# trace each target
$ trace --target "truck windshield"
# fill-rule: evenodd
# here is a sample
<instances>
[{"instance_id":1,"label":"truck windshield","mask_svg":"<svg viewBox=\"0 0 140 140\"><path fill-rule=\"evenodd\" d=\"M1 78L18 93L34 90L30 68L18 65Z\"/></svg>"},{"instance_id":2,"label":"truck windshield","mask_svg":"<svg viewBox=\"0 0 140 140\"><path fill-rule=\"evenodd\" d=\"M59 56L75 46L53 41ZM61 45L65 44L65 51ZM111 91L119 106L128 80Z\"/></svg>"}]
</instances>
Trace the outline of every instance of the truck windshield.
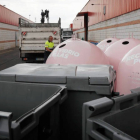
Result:
<instances>
[{"instance_id":1,"label":"truck windshield","mask_svg":"<svg viewBox=\"0 0 140 140\"><path fill-rule=\"evenodd\" d=\"M63 36L72 36L73 32L71 31L63 31Z\"/></svg>"}]
</instances>

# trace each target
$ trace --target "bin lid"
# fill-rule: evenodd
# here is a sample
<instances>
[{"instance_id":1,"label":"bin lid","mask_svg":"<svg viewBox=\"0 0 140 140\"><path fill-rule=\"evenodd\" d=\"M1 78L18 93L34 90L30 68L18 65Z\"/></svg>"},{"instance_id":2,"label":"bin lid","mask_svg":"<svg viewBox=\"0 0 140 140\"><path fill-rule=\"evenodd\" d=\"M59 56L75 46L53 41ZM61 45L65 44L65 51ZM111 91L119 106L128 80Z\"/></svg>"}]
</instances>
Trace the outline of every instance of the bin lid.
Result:
<instances>
[{"instance_id":1,"label":"bin lid","mask_svg":"<svg viewBox=\"0 0 140 140\"><path fill-rule=\"evenodd\" d=\"M139 44L140 44L140 40L135 39L131 38L132 39L122 39L116 42L110 46L108 48L105 52L106 55L108 56L110 64L113 65L115 70L117 71L118 67L119 64L125 55L127 53L133 48Z\"/></svg>"},{"instance_id":2,"label":"bin lid","mask_svg":"<svg viewBox=\"0 0 140 140\"><path fill-rule=\"evenodd\" d=\"M108 47L119 40L120 39L114 38L108 38L106 39L101 41L97 46L99 48L104 52L105 52Z\"/></svg>"},{"instance_id":3,"label":"bin lid","mask_svg":"<svg viewBox=\"0 0 140 140\"><path fill-rule=\"evenodd\" d=\"M63 65L57 65L39 64L19 64L10 68L0 71L0 81L4 81L23 82L31 82L38 83L57 84L63 84L70 85L71 89L73 86L74 88L73 81L76 82L77 79L78 81L79 82L75 84L79 85L84 84L83 86L90 85L99 85L110 86L114 81L116 77L115 73L112 67L113 66L107 65Z\"/></svg>"},{"instance_id":4,"label":"bin lid","mask_svg":"<svg viewBox=\"0 0 140 140\"><path fill-rule=\"evenodd\" d=\"M66 83L66 76L75 76L75 74L76 66L69 66L69 68L65 66L55 65L37 64L18 64L14 66L4 70L0 72L0 80L13 81L17 81L31 82L52 83L62 83L62 84Z\"/></svg>"},{"instance_id":5,"label":"bin lid","mask_svg":"<svg viewBox=\"0 0 140 140\"><path fill-rule=\"evenodd\" d=\"M77 39L70 39L64 42L63 42L56 47L53 51L48 58L46 62L48 64L59 64L63 65L72 64L99 64L108 65L109 63L108 59L104 53L96 46L95 45L88 42Z\"/></svg>"}]
</instances>

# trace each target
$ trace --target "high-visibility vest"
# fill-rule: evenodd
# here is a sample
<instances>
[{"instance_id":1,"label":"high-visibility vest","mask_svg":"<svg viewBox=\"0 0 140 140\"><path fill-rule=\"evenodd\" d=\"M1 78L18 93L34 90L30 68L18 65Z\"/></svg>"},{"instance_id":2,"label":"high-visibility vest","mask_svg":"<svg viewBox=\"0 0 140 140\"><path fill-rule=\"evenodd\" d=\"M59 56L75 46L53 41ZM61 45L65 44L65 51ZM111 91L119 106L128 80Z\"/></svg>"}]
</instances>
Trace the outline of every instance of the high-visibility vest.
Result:
<instances>
[{"instance_id":1,"label":"high-visibility vest","mask_svg":"<svg viewBox=\"0 0 140 140\"><path fill-rule=\"evenodd\" d=\"M48 47L46 48L53 49L54 45L54 43L52 42L46 41L45 44L45 48Z\"/></svg>"}]
</instances>

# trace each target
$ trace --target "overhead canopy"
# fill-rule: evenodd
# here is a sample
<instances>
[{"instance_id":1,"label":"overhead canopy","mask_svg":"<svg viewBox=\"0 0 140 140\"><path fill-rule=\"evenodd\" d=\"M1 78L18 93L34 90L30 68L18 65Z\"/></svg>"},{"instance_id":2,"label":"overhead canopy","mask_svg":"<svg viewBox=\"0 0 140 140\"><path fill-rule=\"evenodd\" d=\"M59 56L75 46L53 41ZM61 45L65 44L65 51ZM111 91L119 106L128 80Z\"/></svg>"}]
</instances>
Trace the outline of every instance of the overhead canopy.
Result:
<instances>
[{"instance_id":1,"label":"overhead canopy","mask_svg":"<svg viewBox=\"0 0 140 140\"><path fill-rule=\"evenodd\" d=\"M85 16L83 15L88 14L88 16L90 16L94 14L93 12L79 12L76 17L81 16Z\"/></svg>"},{"instance_id":2,"label":"overhead canopy","mask_svg":"<svg viewBox=\"0 0 140 140\"><path fill-rule=\"evenodd\" d=\"M77 18L79 16L85 16L83 15L90 13L88 12L80 12L77 14Z\"/></svg>"}]
</instances>

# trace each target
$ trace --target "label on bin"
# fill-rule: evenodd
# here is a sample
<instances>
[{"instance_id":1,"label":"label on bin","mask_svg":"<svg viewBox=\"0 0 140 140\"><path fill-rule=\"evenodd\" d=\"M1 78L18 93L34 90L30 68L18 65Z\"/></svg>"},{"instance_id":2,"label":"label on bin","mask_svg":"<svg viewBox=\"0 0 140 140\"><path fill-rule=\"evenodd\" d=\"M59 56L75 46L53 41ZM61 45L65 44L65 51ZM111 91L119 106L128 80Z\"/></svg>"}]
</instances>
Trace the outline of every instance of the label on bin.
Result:
<instances>
[{"instance_id":1,"label":"label on bin","mask_svg":"<svg viewBox=\"0 0 140 140\"><path fill-rule=\"evenodd\" d=\"M71 50L65 49L59 49L59 50L52 53L52 56L55 57L59 57L67 59L70 55L75 57L79 57L80 54L77 52Z\"/></svg>"},{"instance_id":2,"label":"label on bin","mask_svg":"<svg viewBox=\"0 0 140 140\"><path fill-rule=\"evenodd\" d=\"M133 64L140 63L140 53L136 53L138 54L134 54L132 55L127 57L126 61L130 61L133 60Z\"/></svg>"}]
</instances>

